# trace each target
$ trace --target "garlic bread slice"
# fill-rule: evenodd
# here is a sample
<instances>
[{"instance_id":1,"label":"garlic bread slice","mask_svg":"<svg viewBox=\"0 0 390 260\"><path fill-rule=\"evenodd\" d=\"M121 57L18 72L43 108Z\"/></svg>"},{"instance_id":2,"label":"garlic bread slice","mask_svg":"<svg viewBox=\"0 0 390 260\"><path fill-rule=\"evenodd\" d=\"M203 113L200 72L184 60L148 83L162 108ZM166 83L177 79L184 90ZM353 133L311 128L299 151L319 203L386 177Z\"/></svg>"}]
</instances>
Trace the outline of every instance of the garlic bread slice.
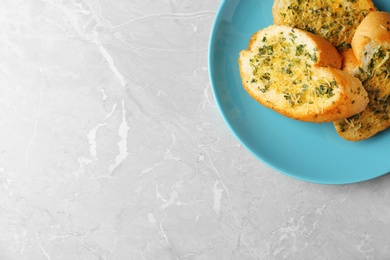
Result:
<instances>
[{"instance_id":1,"label":"garlic bread slice","mask_svg":"<svg viewBox=\"0 0 390 260\"><path fill-rule=\"evenodd\" d=\"M263 105L293 119L311 122L329 122L348 117L360 112L366 107L368 101L367 94L360 81L349 73L339 70L341 66L341 56L331 44L321 37L305 31L287 26L272 25L255 33L249 41L248 49L240 52L238 61L243 85L246 91L256 100Z\"/></svg>"}]
</instances>

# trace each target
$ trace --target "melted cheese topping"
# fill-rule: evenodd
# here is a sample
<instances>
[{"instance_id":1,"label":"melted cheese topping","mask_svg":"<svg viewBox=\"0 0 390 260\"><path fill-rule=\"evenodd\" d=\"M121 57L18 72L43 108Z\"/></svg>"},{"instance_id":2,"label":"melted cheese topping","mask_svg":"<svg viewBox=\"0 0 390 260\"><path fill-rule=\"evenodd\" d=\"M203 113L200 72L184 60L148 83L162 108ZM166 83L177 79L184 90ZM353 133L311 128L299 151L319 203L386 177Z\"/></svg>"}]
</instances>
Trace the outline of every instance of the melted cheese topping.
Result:
<instances>
[{"instance_id":1,"label":"melted cheese topping","mask_svg":"<svg viewBox=\"0 0 390 260\"><path fill-rule=\"evenodd\" d=\"M308 108L307 113L309 113L309 109L318 113L323 112L324 103L336 93L334 91L337 86L337 82L331 77L327 77L315 74L313 74L314 66L318 58L318 50L314 47L309 47L308 44L300 44L296 42L297 37L292 30L291 32L282 32L278 35L272 37L264 36L256 52L249 61L252 69L252 75L249 82L254 86L253 88L262 93L272 92L274 94L282 96L280 100L284 100L287 107L296 107L304 105Z\"/></svg>"},{"instance_id":2,"label":"melted cheese topping","mask_svg":"<svg viewBox=\"0 0 390 260\"><path fill-rule=\"evenodd\" d=\"M340 51L350 48L350 44L356 28L360 23L368 14L372 10L368 9L362 9L357 8L359 0L348 0L346 1L336 0L314 1L290 0L290 4L286 4L284 10L280 10L279 16L280 15L282 24L287 25L308 31L321 36L327 39Z\"/></svg>"}]
</instances>

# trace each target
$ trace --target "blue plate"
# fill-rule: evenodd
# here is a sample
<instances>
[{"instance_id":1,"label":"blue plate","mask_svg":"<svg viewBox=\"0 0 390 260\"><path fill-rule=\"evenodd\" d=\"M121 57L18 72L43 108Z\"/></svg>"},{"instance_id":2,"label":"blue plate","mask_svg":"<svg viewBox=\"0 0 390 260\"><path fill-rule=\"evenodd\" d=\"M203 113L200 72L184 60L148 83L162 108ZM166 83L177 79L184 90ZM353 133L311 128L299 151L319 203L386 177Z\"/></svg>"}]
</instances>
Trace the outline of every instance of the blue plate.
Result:
<instances>
[{"instance_id":1,"label":"blue plate","mask_svg":"<svg viewBox=\"0 0 390 260\"><path fill-rule=\"evenodd\" d=\"M233 132L243 145L261 160L278 171L285 174L302 180L325 184L342 184L353 183L368 180L390 172L390 130L381 133L367 140L358 142L349 142L339 137L331 123L318 124L301 122L290 119L262 106L249 96L242 86L237 61L239 52L247 47L249 39L254 32L272 24L273 20L271 11L273 0L223 0L217 14L211 35L209 49L209 70L213 91L216 101L225 120ZM390 11L390 2L386 0L378 0L373 2L379 10Z\"/></svg>"}]
</instances>

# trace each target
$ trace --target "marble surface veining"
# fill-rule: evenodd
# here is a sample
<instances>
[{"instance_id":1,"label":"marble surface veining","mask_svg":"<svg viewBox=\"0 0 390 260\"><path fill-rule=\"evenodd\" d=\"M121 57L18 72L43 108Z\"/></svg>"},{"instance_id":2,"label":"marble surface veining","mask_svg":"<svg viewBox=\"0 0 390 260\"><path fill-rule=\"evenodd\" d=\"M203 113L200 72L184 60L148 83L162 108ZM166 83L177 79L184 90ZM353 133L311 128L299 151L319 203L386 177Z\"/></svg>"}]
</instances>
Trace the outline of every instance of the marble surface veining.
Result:
<instances>
[{"instance_id":1,"label":"marble surface veining","mask_svg":"<svg viewBox=\"0 0 390 260\"><path fill-rule=\"evenodd\" d=\"M278 173L257 160L237 141L223 121L213 98L208 76L207 55L209 34L220 0L0 0L0 260L37 259L135 259L308 259L313 260L336 259L390 259L390 177L386 176L370 181L353 185L327 186L303 182Z\"/></svg>"}]
</instances>

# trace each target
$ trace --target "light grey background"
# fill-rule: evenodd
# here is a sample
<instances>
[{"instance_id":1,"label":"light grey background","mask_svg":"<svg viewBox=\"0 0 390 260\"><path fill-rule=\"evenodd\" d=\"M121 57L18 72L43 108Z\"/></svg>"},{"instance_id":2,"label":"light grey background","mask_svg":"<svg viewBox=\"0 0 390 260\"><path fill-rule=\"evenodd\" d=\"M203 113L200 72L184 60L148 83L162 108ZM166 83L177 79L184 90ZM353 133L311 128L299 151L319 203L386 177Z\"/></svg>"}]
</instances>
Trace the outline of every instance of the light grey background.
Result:
<instances>
[{"instance_id":1,"label":"light grey background","mask_svg":"<svg viewBox=\"0 0 390 260\"><path fill-rule=\"evenodd\" d=\"M280 174L257 160L235 139L221 117L214 101L208 76L207 53L210 31L220 0L1 0L0 7L0 260L27 259L241 259L390 259L390 176L385 176L371 181L353 185L327 186L303 182Z\"/></svg>"}]
</instances>

